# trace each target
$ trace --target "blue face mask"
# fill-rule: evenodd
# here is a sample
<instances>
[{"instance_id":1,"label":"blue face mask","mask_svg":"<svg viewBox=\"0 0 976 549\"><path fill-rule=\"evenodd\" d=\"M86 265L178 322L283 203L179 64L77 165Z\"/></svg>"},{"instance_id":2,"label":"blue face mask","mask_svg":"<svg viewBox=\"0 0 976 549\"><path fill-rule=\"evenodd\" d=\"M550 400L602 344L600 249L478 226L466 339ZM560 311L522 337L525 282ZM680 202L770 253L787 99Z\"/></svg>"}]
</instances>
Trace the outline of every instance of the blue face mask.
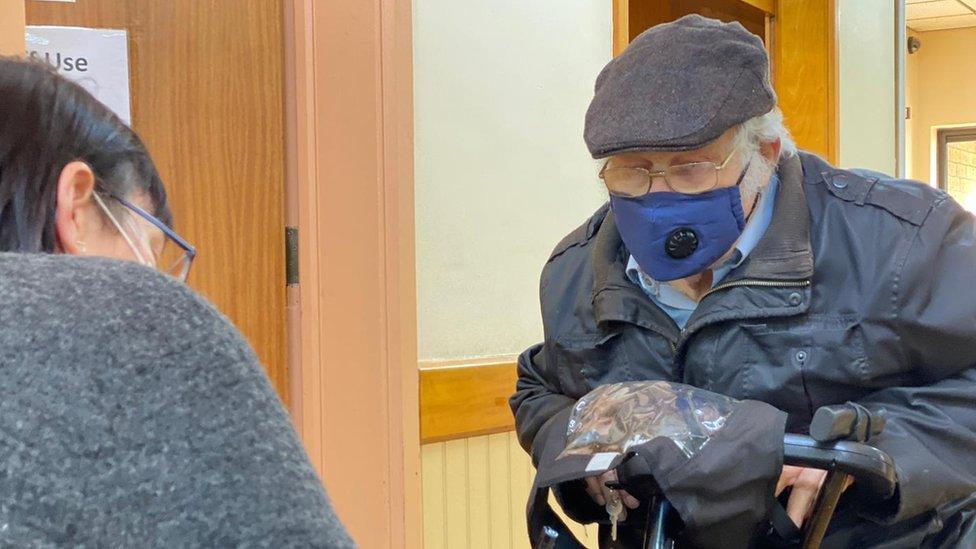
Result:
<instances>
[{"instance_id":1,"label":"blue face mask","mask_svg":"<svg viewBox=\"0 0 976 549\"><path fill-rule=\"evenodd\" d=\"M637 198L611 196L610 200L617 227L626 246L644 272L656 281L672 281L703 272L724 255L737 240L744 229L745 221L739 186L745 170L736 185L693 195L671 192L653 192Z\"/></svg>"}]
</instances>

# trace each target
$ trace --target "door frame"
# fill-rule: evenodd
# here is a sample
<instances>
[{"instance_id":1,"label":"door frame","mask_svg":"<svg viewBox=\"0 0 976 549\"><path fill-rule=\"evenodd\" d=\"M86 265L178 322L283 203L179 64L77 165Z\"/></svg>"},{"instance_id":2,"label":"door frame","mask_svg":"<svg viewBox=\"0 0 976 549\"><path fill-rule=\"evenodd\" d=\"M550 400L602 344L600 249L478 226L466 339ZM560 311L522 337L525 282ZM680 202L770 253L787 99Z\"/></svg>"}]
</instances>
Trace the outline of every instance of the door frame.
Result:
<instances>
[{"instance_id":1,"label":"door frame","mask_svg":"<svg viewBox=\"0 0 976 549\"><path fill-rule=\"evenodd\" d=\"M23 56L25 51L25 5L24 0L0 0L0 55Z\"/></svg>"},{"instance_id":2,"label":"door frame","mask_svg":"<svg viewBox=\"0 0 976 549\"><path fill-rule=\"evenodd\" d=\"M289 356L292 410L297 429L343 523L360 547L421 547L422 527L414 237L412 47L411 0L285 0L286 223L297 223L300 283L290 289Z\"/></svg>"}]
</instances>

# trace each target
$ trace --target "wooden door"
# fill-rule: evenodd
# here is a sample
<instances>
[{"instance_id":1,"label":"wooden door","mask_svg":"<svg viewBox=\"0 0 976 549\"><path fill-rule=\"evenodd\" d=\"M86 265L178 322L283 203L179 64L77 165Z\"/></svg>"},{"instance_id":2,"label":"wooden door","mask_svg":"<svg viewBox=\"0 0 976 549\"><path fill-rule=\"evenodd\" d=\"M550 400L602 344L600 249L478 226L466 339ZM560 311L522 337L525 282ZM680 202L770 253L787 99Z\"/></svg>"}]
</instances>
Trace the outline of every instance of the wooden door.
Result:
<instances>
[{"instance_id":1,"label":"wooden door","mask_svg":"<svg viewBox=\"0 0 976 549\"><path fill-rule=\"evenodd\" d=\"M766 20L767 14L761 7L764 3L744 0L630 0L627 4L629 24L628 35L631 40L645 30L655 25L675 20L685 15L694 13L728 22L738 21L748 30L765 38Z\"/></svg>"},{"instance_id":2,"label":"wooden door","mask_svg":"<svg viewBox=\"0 0 976 549\"><path fill-rule=\"evenodd\" d=\"M619 54L633 38L652 26L674 20L693 12L724 21L738 21L747 29L764 39L770 53L772 78L787 125L800 148L820 155L836 163L838 154L837 91L835 29L835 0L613 0L614 23L613 44L614 55Z\"/></svg>"},{"instance_id":3,"label":"wooden door","mask_svg":"<svg viewBox=\"0 0 976 549\"><path fill-rule=\"evenodd\" d=\"M79 0L75 3L27 1L27 24L127 29L129 41L133 126L144 139L165 182L178 231L199 249L189 282L231 319L251 342L283 400L288 401L285 335L283 91L282 0Z\"/></svg>"}]
</instances>

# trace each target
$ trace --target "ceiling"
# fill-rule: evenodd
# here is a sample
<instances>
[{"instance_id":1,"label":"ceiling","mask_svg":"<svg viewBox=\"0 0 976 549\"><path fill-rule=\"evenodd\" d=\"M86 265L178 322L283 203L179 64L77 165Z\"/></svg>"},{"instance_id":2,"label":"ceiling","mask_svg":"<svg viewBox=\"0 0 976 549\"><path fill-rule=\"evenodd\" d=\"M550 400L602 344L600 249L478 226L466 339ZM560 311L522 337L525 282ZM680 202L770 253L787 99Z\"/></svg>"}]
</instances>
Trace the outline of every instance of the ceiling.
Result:
<instances>
[{"instance_id":1,"label":"ceiling","mask_svg":"<svg viewBox=\"0 0 976 549\"><path fill-rule=\"evenodd\" d=\"M915 31L919 32L976 26L976 0L906 0L906 21L909 28Z\"/></svg>"}]
</instances>

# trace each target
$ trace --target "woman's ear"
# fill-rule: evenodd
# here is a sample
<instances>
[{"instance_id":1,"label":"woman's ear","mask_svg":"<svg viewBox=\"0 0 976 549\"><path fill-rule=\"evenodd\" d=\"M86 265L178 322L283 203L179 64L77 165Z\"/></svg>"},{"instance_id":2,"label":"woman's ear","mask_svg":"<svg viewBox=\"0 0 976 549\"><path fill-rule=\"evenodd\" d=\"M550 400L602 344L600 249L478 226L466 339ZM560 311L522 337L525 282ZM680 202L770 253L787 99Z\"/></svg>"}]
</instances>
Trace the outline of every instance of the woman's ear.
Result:
<instances>
[{"instance_id":1,"label":"woman's ear","mask_svg":"<svg viewBox=\"0 0 976 549\"><path fill-rule=\"evenodd\" d=\"M61 252L74 255L86 255L85 237L90 234L98 219L91 196L94 190L95 176L91 169L85 162L74 161L67 164L62 170L58 180L55 220L55 229Z\"/></svg>"}]
</instances>

